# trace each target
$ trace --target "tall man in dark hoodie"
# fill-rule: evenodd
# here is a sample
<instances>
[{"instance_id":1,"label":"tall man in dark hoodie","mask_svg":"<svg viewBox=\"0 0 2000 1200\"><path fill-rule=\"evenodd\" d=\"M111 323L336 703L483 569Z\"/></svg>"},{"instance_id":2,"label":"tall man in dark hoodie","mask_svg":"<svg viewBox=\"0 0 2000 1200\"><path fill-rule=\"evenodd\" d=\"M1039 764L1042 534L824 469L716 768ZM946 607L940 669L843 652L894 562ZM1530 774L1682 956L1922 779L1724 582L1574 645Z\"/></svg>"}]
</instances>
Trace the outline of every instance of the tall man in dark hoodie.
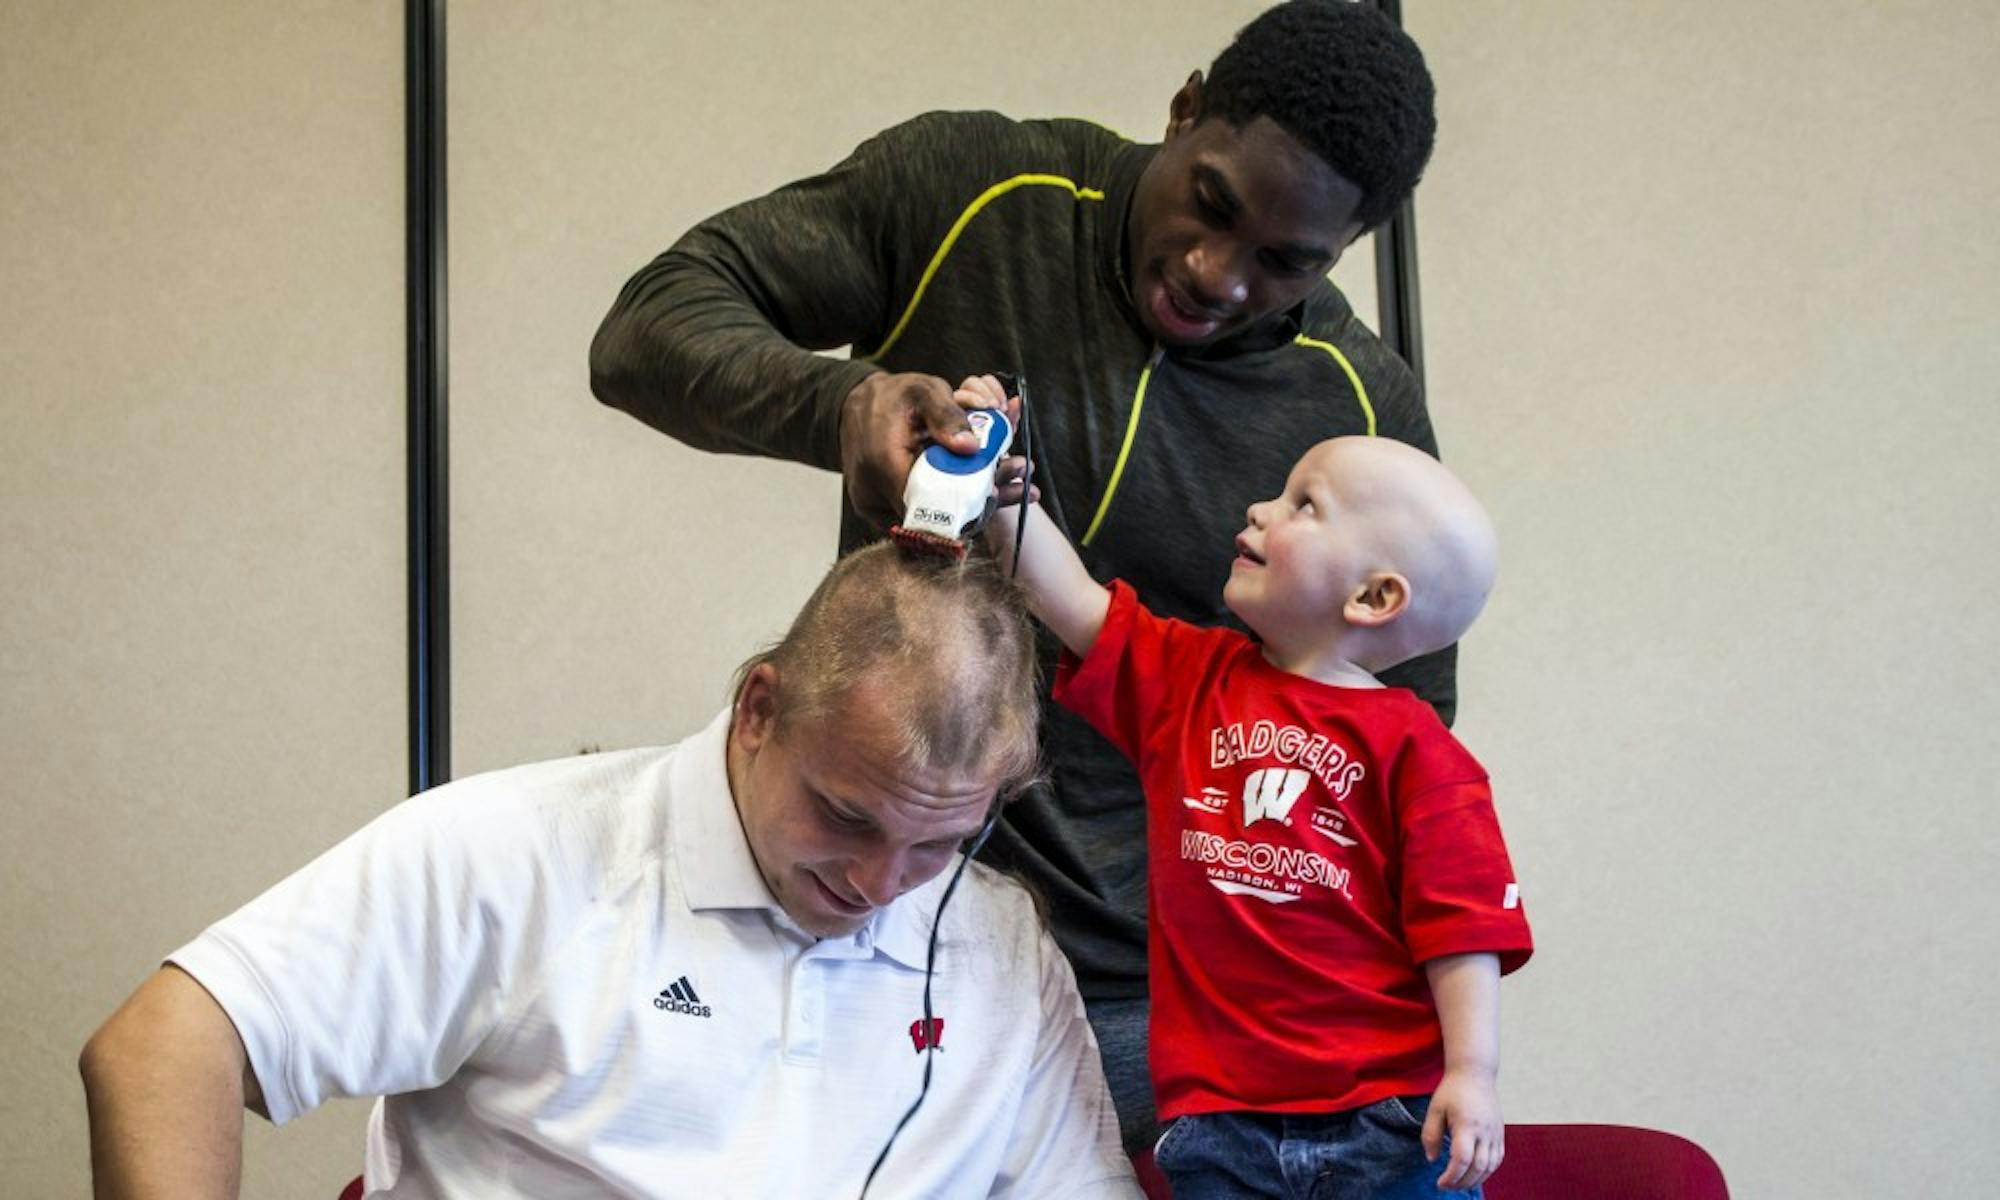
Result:
<instances>
[{"instance_id":1,"label":"tall man in dark hoodie","mask_svg":"<svg viewBox=\"0 0 2000 1200\"><path fill-rule=\"evenodd\" d=\"M947 381L997 369L1025 376L1033 402L1034 474L1044 504L1098 579L1124 578L1153 611L1202 624L1236 624L1220 600L1230 563L1219 556L1252 502L1276 493L1304 448L1340 434L1378 434L1438 452L1415 377L1361 322L1325 275L1348 244L1392 215L1414 187L1433 146L1433 87L1418 49L1389 19L1349 0L1292 0L1262 14L1172 96L1163 144L1141 146L1083 120L1016 121L991 113L928 113L873 137L829 171L730 209L698 225L628 282L591 346L592 389L604 401L697 448L780 457L843 472L842 549L875 538L900 515L903 484L915 456L932 440L970 451L972 438ZM1155 1123L1144 1058L1146 1025L1145 816L1140 787L1123 757L1079 720L1050 705L1043 720L1050 782L1011 806L986 855L1038 884L1089 1005L1129 1146L1150 1141ZM1453 716L1454 652L1446 649L1385 676ZM847 361L810 351L852 345Z\"/></svg>"}]
</instances>

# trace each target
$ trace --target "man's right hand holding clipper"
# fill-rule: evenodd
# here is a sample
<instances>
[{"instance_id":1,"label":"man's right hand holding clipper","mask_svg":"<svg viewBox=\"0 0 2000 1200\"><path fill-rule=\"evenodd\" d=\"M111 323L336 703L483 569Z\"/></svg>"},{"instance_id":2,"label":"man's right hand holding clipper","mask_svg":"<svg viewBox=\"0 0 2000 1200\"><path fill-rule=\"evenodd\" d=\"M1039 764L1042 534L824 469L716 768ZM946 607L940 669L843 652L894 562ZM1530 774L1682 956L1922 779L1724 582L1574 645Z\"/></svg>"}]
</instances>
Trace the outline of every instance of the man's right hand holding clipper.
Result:
<instances>
[{"instance_id":1,"label":"man's right hand holding clipper","mask_svg":"<svg viewBox=\"0 0 2000 1200\"><path fill-rule=\"evenodd\" d=\"M929 374L878 372L867 377L845 397L839 427L841 472L849 501L860 515L878 528L887 528L902 518L903 494L910 468L927 445L936 442L959 454L972 454L979 446L949 383Z\"/></svg>"}]
</instances>

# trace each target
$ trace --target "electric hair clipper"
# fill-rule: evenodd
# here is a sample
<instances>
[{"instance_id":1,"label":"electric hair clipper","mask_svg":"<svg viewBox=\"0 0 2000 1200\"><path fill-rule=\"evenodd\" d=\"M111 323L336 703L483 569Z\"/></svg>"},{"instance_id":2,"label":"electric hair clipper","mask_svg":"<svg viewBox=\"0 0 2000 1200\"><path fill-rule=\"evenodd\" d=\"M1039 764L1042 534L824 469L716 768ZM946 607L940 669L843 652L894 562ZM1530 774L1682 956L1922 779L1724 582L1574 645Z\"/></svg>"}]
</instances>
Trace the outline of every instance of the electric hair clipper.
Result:
<instances>
[{"instance_id":1,"label":"electric hair clipper","mask_svg":"<svg viewBox=\"0 0 2000 1200\"><path fill-rule=\"evenodd\" d=\"M913 465L904 488L904 520L890 530L890 535L901 547L963 561L970 543L996 506L995 473L999 459L1006 454L1013 440L1013 425L1001 411L990 409L971 409L965 413L980 446L973 454L959 455L936 443L926 448Z\"/></svg>"}]
</instances>

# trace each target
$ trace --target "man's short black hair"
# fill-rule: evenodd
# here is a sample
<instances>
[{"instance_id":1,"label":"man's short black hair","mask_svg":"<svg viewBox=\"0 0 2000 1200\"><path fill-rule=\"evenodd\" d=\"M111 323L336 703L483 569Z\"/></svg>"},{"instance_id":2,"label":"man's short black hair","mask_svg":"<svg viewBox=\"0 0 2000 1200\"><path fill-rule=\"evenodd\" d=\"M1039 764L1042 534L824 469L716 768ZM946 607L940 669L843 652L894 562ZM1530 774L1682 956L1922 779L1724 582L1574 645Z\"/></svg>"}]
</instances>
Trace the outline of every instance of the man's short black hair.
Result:
<instances>
[{"instance_id":1,"label":"man's short black hair","mask_svg":"<svg viewBox=\"0 0 2000 1200\"><path fill-rule=\"evenodd\" d=\"M1356 218L1366 230L1388 219L1413 190L1429 158L1435 137L1434 87L1419 48L1392 20L1371 6L1351 0L1290 0L1263 13L1243 28L1212 65L1203 92L1201 118L1221 117L1240 127L1266 115L1364 192Z\"/></svg>"}]
</instances>

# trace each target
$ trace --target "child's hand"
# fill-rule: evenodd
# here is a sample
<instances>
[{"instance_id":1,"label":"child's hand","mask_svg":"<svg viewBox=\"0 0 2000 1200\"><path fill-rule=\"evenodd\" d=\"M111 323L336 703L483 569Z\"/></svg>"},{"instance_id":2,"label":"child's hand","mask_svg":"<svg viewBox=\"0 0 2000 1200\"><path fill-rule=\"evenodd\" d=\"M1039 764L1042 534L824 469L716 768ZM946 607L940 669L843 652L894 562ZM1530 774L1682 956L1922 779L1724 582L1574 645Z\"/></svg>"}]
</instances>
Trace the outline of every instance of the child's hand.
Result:
<instances>
[{"instance_id":1,"label":"child's hand","mask_svg":"<svg viewBox=\"0 0 2000 1200\"><path fill-rule=\"evenodd\" d=\"M958 387L953 396L962 407L970 409L983 408L1007 408L1009 399L995 376L988 374L967 377Z\"/></svg>"},{"instance_id":2,"label":"child's hand","mask_svg":"<svg viewBox=\"0 0 2000 1200\"><path fill-rule=\"evenodd\" d=\"M1442 1190L1464 1190L1483 1183L1500 1164L1504 1156L1504 1130L1493 1073L1485 1070L1472 1069L1457 1071L1448 1070L1433 1095L1421 1135L1426 1161L1435 1161L1441 1152L1444 1133L1448 1130L1451 1138L1450 1162L1437 1183Z\"/></svg>"},{"instance_id":3,"label":"child's hand","mask_svg":"<svg viewBox=\"0 0 2000 1200\"><path fill-rule=\"evenodd\" d=\"M968 409L1001 409L1018 430L1020 419L1020 397L1008 397L997 379L990 374L967 377L953 394L954 400L962 407ZM996 463L995 484L998 506L1005 507L1020 503L1024 495L1031 503L1039 499L1039 490L1028 486L1028 477L1031 467L1024 455L1008 455Z\"/></svg>"}]
</instances>

